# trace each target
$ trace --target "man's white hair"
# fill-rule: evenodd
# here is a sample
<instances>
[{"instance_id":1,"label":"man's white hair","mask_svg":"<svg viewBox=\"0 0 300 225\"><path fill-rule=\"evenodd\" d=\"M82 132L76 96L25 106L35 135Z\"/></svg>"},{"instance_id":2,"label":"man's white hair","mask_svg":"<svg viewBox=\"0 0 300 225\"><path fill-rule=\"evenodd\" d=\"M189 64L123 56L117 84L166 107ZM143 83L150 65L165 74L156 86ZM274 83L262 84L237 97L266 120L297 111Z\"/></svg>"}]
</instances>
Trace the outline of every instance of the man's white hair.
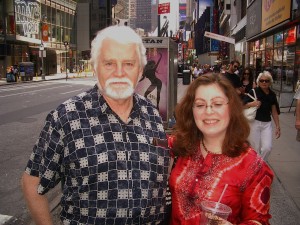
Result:
<instances>
[{"instance_id":1,"label":"man's white hair","mask_svg":"<svg viewBox=\"0 0 300 225\"><path fill-rule=\"evenodd\" d=\"M103 42L106 39L110 39L122 44L134 44L138 45L136 50L138 54L140 62L140 65L143 69L147 62L146 53L146 49L142 41L142 39L134 30L127 26L110 26L98 32L96 36L93 40L91 44L91 57L90 61L92 65L95 72L97 72L98 61L101 54L101 50Z\"/></svg>"}]
</instances>

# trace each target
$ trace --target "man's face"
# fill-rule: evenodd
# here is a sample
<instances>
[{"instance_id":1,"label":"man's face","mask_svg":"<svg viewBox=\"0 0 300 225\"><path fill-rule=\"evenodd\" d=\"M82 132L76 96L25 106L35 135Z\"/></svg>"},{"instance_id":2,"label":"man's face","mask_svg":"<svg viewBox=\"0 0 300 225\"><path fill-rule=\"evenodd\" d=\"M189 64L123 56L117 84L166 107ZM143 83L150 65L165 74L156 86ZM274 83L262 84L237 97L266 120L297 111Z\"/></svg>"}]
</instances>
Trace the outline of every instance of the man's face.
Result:
<instances>
[{"instance_id":1,"label":"man's face","mask_svg":"<svg viewBox=\"0 0 300 225\"><path fill-rule=\"evenodd\" d=\"M234 69L232 69L234 72L238 70L239 66L239 64L235 62L232 67Z\"/></svg>"},{"instance_id":2,"label":"man's face","mask_svg":"<svg viewBox=\"0 0 300 225\"><path fill-rule=\"evenodd\" d=\"M115 41L110 39L103 40L103 42L98 64L97 71L98 78L99 88L102 92L104 96L111 98L115 100L124 99L131 97L137 84L137 83L141 76L143 71L142 67L140 65L140 61L137 52L136 44L121 44Z\"/></svg>"}]
</instances>

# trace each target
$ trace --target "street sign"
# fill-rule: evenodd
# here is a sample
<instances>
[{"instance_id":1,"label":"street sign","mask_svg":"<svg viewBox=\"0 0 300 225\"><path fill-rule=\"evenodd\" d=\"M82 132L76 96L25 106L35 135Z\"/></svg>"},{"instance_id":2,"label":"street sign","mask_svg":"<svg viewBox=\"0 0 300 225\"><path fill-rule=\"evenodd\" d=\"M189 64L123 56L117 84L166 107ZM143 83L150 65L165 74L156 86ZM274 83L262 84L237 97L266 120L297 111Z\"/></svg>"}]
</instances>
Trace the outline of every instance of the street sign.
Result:
<instances>
[{"instance_id":1,"label":"street sign","mask_svg":"<svg viewBox=\"0 0 300 225\"><path fill-rule=\"evenodd\" d=\"M163 14L171 13L170 12L170 2L166 3L164 3L158 4L158 15Z\"/></svg>"},{"instance_id":2,"label":"street sign","mask_svg":"<svg viewBox=\"0 0 300 225\"><path fill-rule=\"evenodd\" d=\"M40 51L43 51L44 49L44 45L42 43L40 46Z\"/></svg>"},{"instance_id":3,"label":"street sign","mask_svg":"<svg viewBox=\"0 0 300 225\"><path fill-rule=\"evenodd\" d=\"M39 53L39 57L42 57L42 54L44 59L46 56L46 51L42 50L40 50Z\"/></svg>"},{"instance_id":4,"label":"street sign","mask_svg":"<svg viewBox=\"0 0 300 225\"><path fill-rule=\"evenodd\" d=\"M233 44L235 44L235 39L224 36L218 34L205 31L204 36L209 38L214 39L221 41L227 42Z\"/></svg>"}]
</instances>

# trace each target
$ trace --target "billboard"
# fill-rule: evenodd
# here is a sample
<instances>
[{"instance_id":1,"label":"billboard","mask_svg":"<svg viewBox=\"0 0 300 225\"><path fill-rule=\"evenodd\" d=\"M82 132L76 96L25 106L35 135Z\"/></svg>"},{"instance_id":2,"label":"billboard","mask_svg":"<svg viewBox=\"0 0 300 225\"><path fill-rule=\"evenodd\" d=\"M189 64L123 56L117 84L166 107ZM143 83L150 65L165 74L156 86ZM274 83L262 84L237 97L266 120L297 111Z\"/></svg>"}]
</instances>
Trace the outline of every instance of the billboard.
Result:
<instances>
[{"instance_id":1,"label":"billboard","mask_svg":"<svg viewBox=\"0 0 300 225\"><path fill-rule=\"evenodd\" d=\"M261 31L264 31L271 27L272 27L290 18L291 14L291 1L278 1L262 0L262 24Z\"/></svg>"},{"instance_id":2,"label":"billboard","mask_svg":"<svg viewBox=\"0 0 300 225\"><path fill-rule=\"evenodd\" d=\"M168 89L169 61L168 48L163 48L159 46L161 44L157 44L157 47L146 47L147 63L144 69L142 77L138 83L136 91L143 96L149 99L153 104L153 105L157 107L163 120L163 121L167 121L168 111ZM147 40L148 42L151 43L151 40Z\"/></svg>"}]
</instances>

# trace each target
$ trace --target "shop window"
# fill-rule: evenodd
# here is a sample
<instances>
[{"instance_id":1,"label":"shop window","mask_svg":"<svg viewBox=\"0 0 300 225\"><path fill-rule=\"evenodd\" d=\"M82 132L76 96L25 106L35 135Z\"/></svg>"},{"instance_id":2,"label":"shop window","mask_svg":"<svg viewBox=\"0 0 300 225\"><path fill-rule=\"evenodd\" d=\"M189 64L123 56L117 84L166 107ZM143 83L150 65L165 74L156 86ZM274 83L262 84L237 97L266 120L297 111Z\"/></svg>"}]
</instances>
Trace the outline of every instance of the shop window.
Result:
<instances>
[{"instance_id":1,"label":"shop window","mask_svg":"<svg viewBox=\"0 0 300 225\"><path fill-rule=\"evenodd\" d=\"M250 42L249 47L250 52L252 52L256 49L255 48L254 42Z\"/></svg>"},{"instance_id":2,"label":"shop window","mask_svg":"<svg viewBox=\"0 0 300 225\"><path fill-rule=\"evenodd\" d=\"M249 65L252 67L254 67L254 54L252 53L250 53Z\"/></svg>"},{"instance_id":3,"label":"shop window","mask_svg":"<svg viewBox=\"0 0 300 225\"><path fill-rule=\"evenodd\" d=\"M283 32L280 32L274 35L274 47L281 47L283 44Z\"/></svg>"},{"instance_id":4,"label":"shop window","mask_svg":"<svg viewBox=\"0 0 300 225\"><path fill-rule=\"evenodd\" d=\"M265 48L265 38L264 38L260 40L260 50L264 50Z\"/></svg>"},{"instance_id":5,"label":"shop window","mask_svg":"<svg viewBox=\"0 0 300 225\"><path fill-rule=\"evenodd\" d=\"M270 36L266 38L266 48L273 48L273 36Z\"/></svg>"},{"instance_id":6,"label":"shop window","mask_svg":"<svg viewBox=\"0 0 300 225\"><path fill-rule=\"evenodd\" d=\"M258 39L256 42L255 40L255 51L259 51L260 43Z\"/></svg>"},{"instance_id":7,"label":"shop window","mask_svg":"<svg viewBox=\"0 0 300 225\"><path fill-rule=\"evenodd\" d=\"M284 45L291 45L295 44L296 40L296 27L293 27L289 29L284 32Z\"/></svg>"},{"instance_id":8,"label":"shop window","mask_svg":"<svg viewBox=\"0 0 300 225\"><path fill-rule=\"evenodd\" d=\"M282 84L283 90L290 92L293 91L294 83L295 83L294 76L294 69L295 51L295 47L285 47L283 53L283 65L282 69L283 77L283 82Z\"/></svg>"},{"instance_id":9,"label":"shop window","mask_svg":"<svg viewBox=\"0 0 300 225\"><path fill-rule=\"evenodd\" d=\"M282 60L283 48L275 48L274 51L274 66L281 66L282 62Z\"/></svg>"},{"instance_id":10,"label":"shop window","mask_svg":"<svg viewBox=\"0 0 300 225\"><path fill-rule=\"evenodd\" d=\"M266 49L265 54L265 68L269 68L272 67L273 55L273 49Z\"/></svg>"}]
</instances>

